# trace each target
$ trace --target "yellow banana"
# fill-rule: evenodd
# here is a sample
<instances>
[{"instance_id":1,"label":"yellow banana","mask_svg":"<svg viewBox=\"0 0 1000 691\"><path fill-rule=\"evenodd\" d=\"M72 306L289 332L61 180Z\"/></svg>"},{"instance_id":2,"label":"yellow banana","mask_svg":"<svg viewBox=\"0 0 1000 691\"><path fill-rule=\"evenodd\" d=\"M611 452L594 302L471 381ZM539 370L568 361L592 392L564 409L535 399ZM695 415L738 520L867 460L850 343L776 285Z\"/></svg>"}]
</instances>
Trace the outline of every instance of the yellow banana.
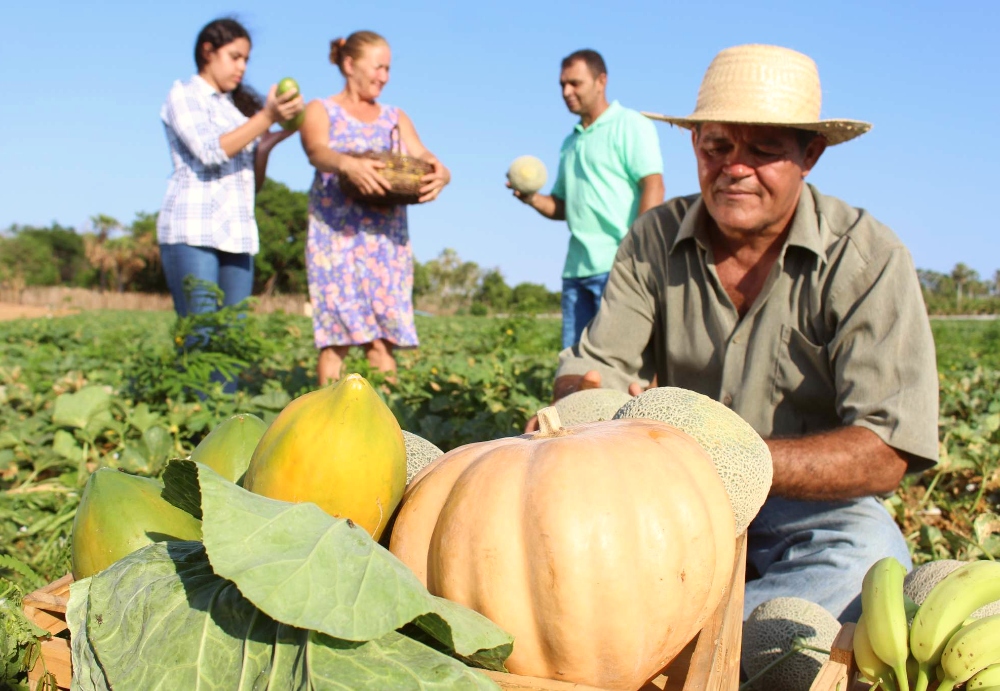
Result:
<instances>
[{"instance_id":1,"label":"yellow banana","mask_svg":"<svg viewBox=\"0 0 1000 691\"><path fill-rule=\"evenodd\" d=\"M893 691L897 691L895 685L891 667L879 658L872 649L867 630L866 616L864 612L859 618L854 632L853 643L853 654L860 673L870 682L881 682L881 687Z\"/></svg>"},{"instance_id":2,"label":"yellow banana","mask_svg":"<svg viewBox=\"0 0 1000 691\"><path fill-rule=\"evenodd\" d=\"M983 669L970 678L966 685L966 690L987 691L1000 688L1000 663L995 663Z\"/></svg>"},{"instance_id":3,"label":"yellow banana","mask_svg":"<svg viewBox=\"0 0 1000 691\"><path fill-rule=\"evenodd\" d=\"M948 641L963 625L972 613L979 608L1000 598L1000 562L978 561L964 565L947 575L933 587L913 618L910 630L910 649L919 666L915 687L915 691L925 691Z\"/></svg>"},{"instance_id":4,"label":"yellow banana","mask_svg":"<svg viewBox=\"0 0 1000 691\"><path fill-rule=\"evenodd\" d=\"M941 656L940 665L945 674L938 691L950 691L957 684L966 682L977 673L995 664L1000 662L1000 615L995 615L977 620L961 629L949 639Z\"/></svg>"},{"instance_id":5,"label":"yellow banana","mask_svg":"<svg viewBox=\"0 0 1000 691\"><path fill-rule=\"evenodd\" d=\"M893 670L897 686L901 689L909 689L906 661L909 654L907 617L904 604L903 585L906 569L899 561L892 557L887 557L878 561L870 567L863 580L861 596L863 615L866 619L868 638L875 654Z\"/></svg>"}]
</instances>

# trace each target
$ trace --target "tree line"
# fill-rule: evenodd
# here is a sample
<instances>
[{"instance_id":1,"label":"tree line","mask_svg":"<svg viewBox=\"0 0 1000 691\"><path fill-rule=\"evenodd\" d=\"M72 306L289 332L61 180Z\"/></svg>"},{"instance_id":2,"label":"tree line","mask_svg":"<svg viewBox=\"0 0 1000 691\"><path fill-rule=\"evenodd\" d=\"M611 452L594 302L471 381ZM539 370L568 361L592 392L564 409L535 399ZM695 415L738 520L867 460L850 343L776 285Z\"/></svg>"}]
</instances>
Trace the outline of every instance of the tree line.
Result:
<instances>
[{"instance_id":1,"label":"tree line","mask_svg":"<svg viewBox=\"0 0 1000 691\"><path fill-rule=\"evenodd\" d=\"M167 293L156 240L156 214L139 212L128 225L102 213L91 218L91 227L82 232L54 223L47 227L13 225L0 233L0 287L17 290L32 286L64 285L109 291ZM510 287L498 268L484 268L472 261L463 261L453 249L446 249L437 257L426 262L414 261L414 307L432 312L468 314L560 312L560 293L549 291L543 284L525 282ZM254 295L306 294L305 246L307 230L308 196L268 178L256 198L256 215L260 237L260 252L256 255ZM987 280L963 263L958 263L949 274L918 268L917 272L929 312L933 314L1000 314L1000 268Z\"/></svg>"},{"instance_id":2,"label":"tree line","mask_svg":"<svg viewBox=\"0 0 1000 691\"><path fill-rule=\"evenodd\" d=\"M28 287L59 285L120 292L167 293L156 237L156 214L139 212L129 224L102 213L90 218L90 228L81 231L55 223L47 227L14 225L0 232L0 287L17 290ZM416 308L434 312L480 314L515 312L524 313L559 312L561 295L540 284L524 283L509 287L499 269L485 269L473 262L463 261L453 249L446 249L437 257L426 262L414 261L414 300ZM307 230L308 194L294 191L281 183L268 179L256 198L256 215L260 239L260 251L255 257L254 295L307 294L305 251Z\"/></svg>"}]
</instances>

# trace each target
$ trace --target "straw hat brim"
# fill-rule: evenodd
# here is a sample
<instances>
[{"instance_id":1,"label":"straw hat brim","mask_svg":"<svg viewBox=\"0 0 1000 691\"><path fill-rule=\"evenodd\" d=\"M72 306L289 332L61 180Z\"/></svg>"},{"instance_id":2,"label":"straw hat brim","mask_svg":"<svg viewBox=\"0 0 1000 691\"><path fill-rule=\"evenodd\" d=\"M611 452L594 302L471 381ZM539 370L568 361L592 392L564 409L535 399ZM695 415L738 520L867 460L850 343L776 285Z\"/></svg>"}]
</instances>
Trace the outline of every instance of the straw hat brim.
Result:
<instances>
[{"instance_id":1,"label":"straw hat brim","mask_svg":"<svg viewBox=\"0 0 1000 691\"><path fill-rule=\"evenodd\" d=\"M732 124L786 127L817 132L824 136L828 145L835 145L849 141L866 133L872 128L872 124L867 122L847 119L830 119L813 122L802 122L776 121L766 122L758 120L741 119L737 116L729 115L720 115L716 117L709 115L700 116L694 115L685 118L662 115L657 113L641 111L643 115L651 119L663 121L687 129L694 129L697 125L712 122Z\"/></svg>"}]
</instances>

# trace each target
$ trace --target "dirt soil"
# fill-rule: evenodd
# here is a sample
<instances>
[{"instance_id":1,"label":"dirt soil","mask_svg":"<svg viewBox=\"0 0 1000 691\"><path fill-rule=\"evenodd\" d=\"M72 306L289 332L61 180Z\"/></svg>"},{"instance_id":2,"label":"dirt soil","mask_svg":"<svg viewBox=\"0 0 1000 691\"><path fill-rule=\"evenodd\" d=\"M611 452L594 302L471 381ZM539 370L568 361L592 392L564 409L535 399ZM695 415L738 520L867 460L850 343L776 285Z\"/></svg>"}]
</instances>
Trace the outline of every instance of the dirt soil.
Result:
<instances>
[{"instance_id":1,"label":"dirt soil","mask_svg":"<svg viewBox=\"0 0 1000 691\"><path fill-rule=\"evenodd\" d=\"M28 318L39 318L51 316L62 316L75 313L79 310L62 309L54 310L47 308L49 307L24 305L0 302L0 321Z\"/></svg>"}]
</instances>

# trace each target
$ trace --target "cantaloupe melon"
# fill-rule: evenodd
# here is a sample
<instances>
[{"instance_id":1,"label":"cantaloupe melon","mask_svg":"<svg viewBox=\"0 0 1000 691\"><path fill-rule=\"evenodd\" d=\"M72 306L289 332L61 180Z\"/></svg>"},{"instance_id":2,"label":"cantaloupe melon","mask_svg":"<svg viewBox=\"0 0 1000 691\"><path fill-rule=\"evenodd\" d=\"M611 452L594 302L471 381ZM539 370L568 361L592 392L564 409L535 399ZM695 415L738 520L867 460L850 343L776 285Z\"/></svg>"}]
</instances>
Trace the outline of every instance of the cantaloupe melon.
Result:
<instances>
[{"instance_id":1,"label":"cantaloupe melon","mask_svg":"<svg viewBox=\"0 0 1000 691\"><path fill-rule=\"evenodd\" d=\"M743 533L766 500L772 481L773 470L771 456L767 445L752 427L737 414L722 404L704 395L685 389L674 387L658 387L650 389L625 403L613 418L649 418L658 420L680 429L696 439L711 457L728 493L736 520L737 534Z\"/></svg>"},{"instance_id":2,"label":"cantaloupe melon","mask_svg":"<svg viewBox=\"0 0 1000 691\"><path fill-rule=\"evenodd\" d=\"M407 483L411 481L415 475L443 453L437 446L425 439L403 429L403 438L406 451Z\"/></svg>"},{"instance_id":3,"label":"cantaloupe melon","mask_svg":"<svg viewBox=\"0 0 1000 691\"><path fill-rule=\"evenodd\" d=\"M914 568L904 579L904 593L912 599L918 605L922 604L933 587L946 576L968 562L959 560L944 559L927 562ZM1000 614L1000 599L979 609L972 613L971 618L981 618L993 615Z\"/></svg>"},{"instance_id":4,"label":"cantaloupe melon","mask_svg":"<svg viewBox=\"0 0 1000 691\"><path fill-rule=\"evenodd\" d=\"M560 399L553 404L559 414L561 425L567 426L591 422L603 421L612 419L619 409L633 397L628 394L614 389L597 388L581 390L568 395Z\"/></svg>"},{"instance_id":5,"label":"cantaloupe melon","mask_svg":"<svg viewBox=\"0 0 1000 691\"><path fill-rule=\"evenodd\" d=\"M841 627L837 619L820 605L797 597L780 597L766 601L755 608L744 624L741 661L745 673L751 678L791 649L795 638L799 638L812 647L829 650ZM820 669L829 656L811 650L800 650L793 653L762 675L750 688L769 691L808 691Z\"/></svg>"},{"instance_id":6,"label":"cantaloupe melon","mask_svg":"<svg viewBox=\"0 0 1000 691\"><path fill-rule=\"evenodd\" d=\"M533 194L539 191L545 185L547 178L547 173L544 163L536 157L528 155L516 158L510 165L507 176L512 188L523 194Z\"/></svg>"}]
</instances>

